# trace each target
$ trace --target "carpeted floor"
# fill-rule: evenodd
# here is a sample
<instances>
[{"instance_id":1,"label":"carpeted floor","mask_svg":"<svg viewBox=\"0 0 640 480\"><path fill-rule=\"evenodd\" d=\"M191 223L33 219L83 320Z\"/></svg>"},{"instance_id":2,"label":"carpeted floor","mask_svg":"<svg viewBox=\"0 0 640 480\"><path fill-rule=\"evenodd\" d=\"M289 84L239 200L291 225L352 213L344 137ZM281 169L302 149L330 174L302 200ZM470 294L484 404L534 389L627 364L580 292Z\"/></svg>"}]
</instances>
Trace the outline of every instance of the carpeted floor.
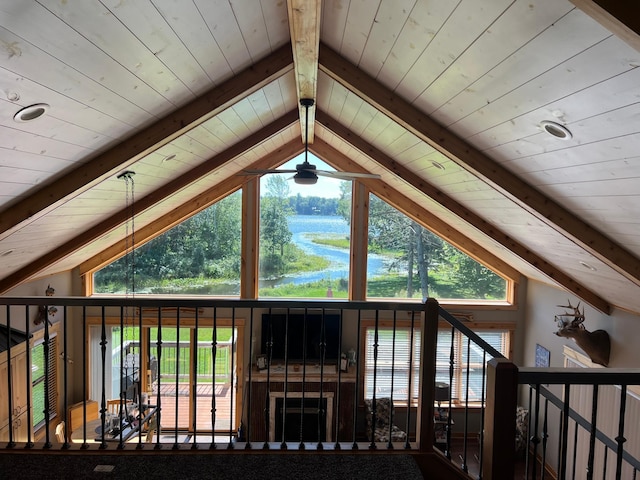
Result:
<instances>
[{"instance_id":1,"label":"carpeted floor","mask_svg":"<svg viewBox=\"0 0 640 480\"><path fill-rule=\"evenodd\" d=\"M241 480L264 479L382 479L389 480L394 479L411 480L424 478L412 456L400 454L387 455L349 454L327 455L303 453L271 454L238 454L217 452L212 454L205 452L190 454L138 454L134 452L115 455L72 452L64 453L1 453L0 454L0 480L43 479L122 479L137 480L160 479L218 479Z\"/></svg>"}]
</instances>

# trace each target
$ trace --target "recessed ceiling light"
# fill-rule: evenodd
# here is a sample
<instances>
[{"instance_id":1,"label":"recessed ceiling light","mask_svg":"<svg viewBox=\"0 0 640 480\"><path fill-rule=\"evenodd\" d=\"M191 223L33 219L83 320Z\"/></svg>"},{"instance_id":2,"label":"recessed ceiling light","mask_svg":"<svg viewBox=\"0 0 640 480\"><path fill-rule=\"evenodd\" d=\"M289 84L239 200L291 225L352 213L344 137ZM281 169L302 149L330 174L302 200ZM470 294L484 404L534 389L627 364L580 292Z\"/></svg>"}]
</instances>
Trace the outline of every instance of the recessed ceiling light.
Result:
<instances>
[{"instance_id":1,"label":"recessed ceiling light","mask_svg":"<svg viewBox=\"0 0 640 480\"><path fill-rule=\"evenodd\" d=\"M176 154L171 154L162 159L162 163L168 162L176 159Z\"/></svg>"},{"instance_id":2,"label":"recessed ceiling light","mask_svg":"<svg viewBox=\"0 0 640 480\"><path fill-rule=\"evenodd\" d=\"M597 271L597 269L591 265L583 261L579 261L580 265L581 265L586 268L592 271Z\"/></svg>"},{"instance_id":3,"label":"recessed ceiling light","mask_svg":"<svg viewBox=\"0 0 640 480\"><path fill-rule=\"evenodd\" d=\"M32 105L28 106L21 109L14 115L14 120L17 122L28 122L36 119L40 117L45 114L50 107L48 104L42 103Z\"/></svg>"},{"instance_id":4,"label":"recessed ceiling light","mask_svg":"<svg viewBox=\"0 0 640 480\"><path fill-rule=\"evenodd\" d=\"M548 133L553 136L560 139L567 140L572 139L572 134L566 127L559 123L552 121L546 120L540 121L540 126Z\"/></svg>"},{"instance_id":5,"label":"recessed ceiling light","mask_svg":"<svg viewBox=\"0 0 640 480\"><path fill-rule=\"evenodd\" d=\"M8 256L14 252L14 249L8 249L10 250L6 250L0 253L0 257Z\"/></svg>"},{"instance_id":6,"label":"recessed ceiling light","mask_svg":"<svg viewBox=\"0 0 640 480\"><path fill-rule=\"evenodd\" d=\"M443 170L445 170L445 166L442 164L436 161L432 161L432 166L433 166L438 169Z\"/></svg>"}]
</instances>

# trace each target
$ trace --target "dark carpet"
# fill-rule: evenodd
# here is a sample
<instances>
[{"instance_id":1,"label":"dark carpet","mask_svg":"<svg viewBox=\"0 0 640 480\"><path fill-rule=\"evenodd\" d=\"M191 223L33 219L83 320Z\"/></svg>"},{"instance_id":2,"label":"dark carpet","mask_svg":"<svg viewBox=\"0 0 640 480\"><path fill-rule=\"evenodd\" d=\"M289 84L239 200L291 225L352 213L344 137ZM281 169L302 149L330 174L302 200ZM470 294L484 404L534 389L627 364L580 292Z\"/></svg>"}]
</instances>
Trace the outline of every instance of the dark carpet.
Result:
<instances>
[{"instance_id":1,"label":"dark carpet","mask_svg":"<svg viewBox=\"0 0 640 480\"><path fill-rule=\"evenodd\" d=\"M411 480L423 478L415 461L411 455L333 454L329 455L302 453L270 454L238 454L217 452L209 454L205 452L194 454L155 454L151 455L131 453L114 455L78 453L74 452L48 454L4 453L0 454L0 480L23 479L119 479L140 480L173 478L180 479L231 479L235 480L274 479L393 479Z\"/></svg>"}]
</instances>

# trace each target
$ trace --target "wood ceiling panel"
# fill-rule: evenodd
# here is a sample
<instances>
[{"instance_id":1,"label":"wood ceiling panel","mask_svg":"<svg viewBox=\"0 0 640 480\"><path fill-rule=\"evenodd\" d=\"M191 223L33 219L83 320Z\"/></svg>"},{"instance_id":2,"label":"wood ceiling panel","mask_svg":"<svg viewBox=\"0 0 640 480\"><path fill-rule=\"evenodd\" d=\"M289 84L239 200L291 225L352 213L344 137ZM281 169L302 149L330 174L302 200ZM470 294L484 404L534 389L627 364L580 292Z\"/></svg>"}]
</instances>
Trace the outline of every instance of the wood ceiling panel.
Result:
<instances>
[{"instance_id":1,"label":"wood ceiling panel","mask_svg":"<svg viewBox=\"0 0 640 480\"><path fill-rule=\"evenodd\" d=\"M335 22L336 25L344 25L344 29L335 31L335 36L331 36L327 40L336 45L339 52L352 63L359 64L362 52L365 47L370 30L382 2L374 0L371 2L350 2L345 9L345 3L337 0L330 5L325 5L323 15L327 17L326 22ZM325 31L334 30L326 28Z\"/></svg>"},{"instance_id":2,"label":"wood ceiling panel","mask_svg":"<svg viewBox=\"0 0 640 480\"><path fill-rule=\"evenodd\" d=\"M1 149L6 152L21 152L38 155L46 155L47 158L54 158L68 161L70 163L76 161L81 161L83 158L92 154L93 150L89 148L52 138L45 137L32 133L18 130L19 124L15 123L12 125L0 125L0 141ZM7 161L8 155L2 154L3 164Z\"/></svg>"},{"instance_id":3,"label":"wood ceiling panel","mask_svg":"<svg viewBox=\"0 0 640 480\"><path fill-rule=\"evenodd\" d=\"M548 179L554 178L556 171L566 170L579 177L583 175L580 169L584 166L584 176L588 179L591 171L602 169L604 174L603 178L608 178L612 175L624 175L640 171L640 167L636 166L638 159L637 155L640 147L640 133L625 135L563 149L547 153L542 153L512 160L502 164L525 178L528 173L543 179L546 173ZM615 161L624 163L615 165L615 167L623 166L624 170L620 174L612 169L614 164L608 165L606 164ZM625 161L628 166L624 166Z\"/></svg>"},{"instance_id":4,"label":"wood ceiling panel","mask_svg":"<svg viewBox=\"0 0 640 480\"><path fill-rule=\"evenodd\" d=\"M286 43L288 39L287 12L285 2L261 1L259 3L242 0L230 0L230 4L234 18L237 22L242 36L242 41L245 43L250 56L253 61L264 56L267 52L272 51ZM205 3L212 3L205 0L200 0L198 4L199 8ZM216 16L221 15L217 11Z\"/></svg>"},{"instance_id":5,"label":"wood ceiling panel","mask_svg":"<svg viewBox=\"0 0 640 480\"><path fill-rule=\"evenodd\" d=\"M584 133L589 123L593 122L593 127L589 129L589 134L602 138L600 131L610 129L617 123L618 128L632 127L636 123L632 120L624 124L614 121L618 117L616 111L634 107L640 94L640 69L635 68L550 103L540 108L489 129L485 133L468 138L477 146L484 149L498 160L504 158L509 159L546 152L573 145L576 140L591 138ZM539 122L545 119L555 120L566 124L574 132L574 141L562 142L540 133ZM610 92L617 92L613 96Z\"/></svg>"},{"instance_id":6,"label":"wood ceiling panel","mask_svg":"<svg viewBox=\"0 0 640 480\"><path fill-rule=\"evenodd\" d=\"M0 179L14 182L23 181L22 178L32 177L34 185L45 180L50 176L58 172L73 166L74 162L46 155L42 152L39 154L29 152L17 151L12 149L0 148L0 153L2 160L2 166L7 173L10 169L12 173L8 175L2 175Z\"/></svg>"},{"instance_id":7,"label":"wood ceiling panel","mask_svg":"<svg viewBox=\"0 0 640 480\"><path fill-rule=\"evenodd\" d=\"M156 57L160 63L159 68L164 68L173 74L192 95L199 95L211 87L211 81L201 66L162 15L156 6L150 2L123 2L119 0L102 0L103 4L109 9L110 13L130 31L135 33L136 37L152 55ZM147 63L147 59L143 59L148 69L154 65ZM180 10L184 10L187 5L182 5ZM138 58L135 51L130 53Z\"/></svg>"},{"instance_id":8,"label":"wood ceiling panel","mask_svg":"<svg viewBox=\"0 0 640 480\"><path fill-rule=\"evenodd\" d=\"M2 76L11 75L14 79L9 83L4 83L9 91L24 97L23 102L15 103L15 111L24 106L44 101L52 105L51 116L59 122L75 120L95 132L109 132L113 135L122 134L136 122L142 124L148 121L151 117L148 113L85 76L68 68L34 47L21 45L21 56L11 62L11 71L3 69ZM44 88L39 89L38 95L28 95L32 83L29 78L34 78L44 82ZM6 30L0 28L0 36L15 44L20 44L20 38L11 36ZM39 75L43 69L49 71L45 79L40 79ZM78 140L73 134L68 143L77 144ZM59 101L64 96L68 97L66 101ZM23 85L27 85L27 90L23 90ZM25 123L20 128L26 127ZM29 128L34 127L29 123ZM79 126L75 130L81 130Z\"/></svg>"},{"instance_id":9,"label":"wood ceiling panel","mask_svg":"<svg viewBox=\"0 0 640 480\"><path fill-rule=\"evenodd\" d=\"M437 32L434 38L424 37L428 44L417 47L423 51L408 72L403 76L402 80L393 91L410 102L416 102L415 106L426 112L430 112L443 102L438 98L423 98L422 94L454 61L475 40L490 27L496 17L500 15L512 2L508 0L497 0L489 3L469 2L459 2L455 5L455 9L448 15L444 24L437 24L442 21L442 17L437 18L434 28Z\"/></svg>"},{"instance_id":10,"label":"wood ceiling panel","mask_svg":"<svg viewBox=\"0 0 640 480\"><path fill-rule=\"evenodd\" d=\"M100 109L117 118L126 118L128 112L131 122L138 124L149 118L149 112L157 112L171 107L169 101L82 35L53 13L36 3L4 3L0 19L0 25L6 29L2 33L3 40L19 48L20 55L14 56L14 70L30 78L40 79L42 70L48 71L46 82L50 88L75 98L80 94L85 100L81 103L99 105ZM88 8L91 3L74 1L79 10ZM88 11L89 18L96 20L96 15ZM104 7L96 5L97 10L104 11ZM52 1L48 8L57 6ZM131 39L131 33L127 32L126 37ZM76 6L67 4L70 9ZM76 47L70 50L69 44Z\"/></svg>"},{"instance_id":11,"label":"wood ceiling panel","mask_svg":"<svg viewBox=\"0 0 640 480\"><path fill-rule=\"evenodd\" d=\"M118 18L119 10L110 10L98 0L72 0L64 2L47 2L47 9L53 13L84 38L113 60L120 68L132 73L137 79L136 83L142 83L164 98L169 105L177 106L195 98L194 93L188 89L183 81L175 75L163 60L163 52L151 49L141 41L150 33L145 31L145 23L142 18L138 19L143 25L135 25L136 35L127 25L131 20L131 11L136 9L124 8L124 18ZM138 15L155 11L154 6L149 6L141 11L136 12ZM160 28L152 28L154 36L163 36Z\"/></svg>"},{"instance_id":12,"label":"wood ceiling panel","mask_svg":"<svg viewBox=\"0 0 640 480\"><path fill-rule=\"evenodd\" d=\"M236 142L239 138L235 132L230 127L226 122L231 118L237 121L237 114L232 111L223 116L219 115L210 119L198 128L194 129L187 133L188 138L194 142L190 151L198 155L198 157L205 158L209 157L211 153L216 153L222 150L226 147Z\"/></svg>"},{"instance_id":13,"label":"wood ceiling panel","mask_svg":"<svg viewBox=\"0 0 640 480\"><path fill-rule=\"evenodd\" d=\"M344 2L340 0L323 0L322 13L320 29L321 37L325 43L331 44L334 49L339 50L343 35L346 27L347 17L351 4L346 9Z\"/></svg>"},{"instance_id":14,"label":"wood ceiling panel","mask_svg":"<svg viewBox=\"0 0 640 480\"><path fill-rule=\"evenodd\" d=\"M635 176L627 178L610 179L593 180L595 181L576 179L573 181L568 181L542 185L538 187L550 196L556 198L560 196L566 199L572 199L578 202L581 198L594 196L607 197L614 199L619 195L621 196L630 197L630 203L637 205L640 203L640 184L639 180L640 176Z\"/></svg>"},{"instance_id":15,"label":"wood ceiling panel","mask_svg":"<svg viewBox=\"0 0 640 480\"><path fill-rule=\"evenodd\" d=\"M275 119L269 110L262 114L259 114L254 107L259 106L257 103L252 103L248 98L235 104L232 108L246 127L246 135L241 135L240 138L245 138L250 135L253 131L257 130L265 125L270 123ZM264 106L268 106L265 101Z\"/></svg>"},{"instance_id":16,"label":"wood ceiling panel","mask_svg":"<svg viewBox=\"0 0 640 480\"><path fill-rule=\"evenodd\" d=\"M213 37L213 43L210 39L205 45L210 45L214 43L219 47L225 60L234 74L247 67L252 63L252 54L243 38L243 34L238 23L238 19L234 11L234 6L227 2L212 2L205 0L195 2L198 10L204 21L208 30ZM245 2L243 12L250 16L257 14L255 4L249 4ZM263 47L269 48L269 42L265 35Z\"/></svg>"},{"instance_id":17,"label":"wood ceiling panel","mask_svg":"<svg viewBox=\"0 0 640 480\"><path fill-rule=\"evenodd\" d=\"M545 0L535 0L526 2L515 2L491 24L489 28L478 37L422 94L422 98L442 99L442 103L437 110L431 112L434 118L444 123L450 123L452 118L456 119L476 109L472 106L481 99L489 101L493 98L488 96L485 75L490 76L494 84L502 86L516 77L526 75L524 71L514 70L509 71L508 76L496 76L490 71L503 63L509 63L520 49L531 49L530 45L544 43L539 38L548 34L547 30L557 31L561 27L556 27L573 7L567 2L554 2L550 3ZM539 57L549 62L554 57L558 57L562 52L556 52L557 48L552 48ZM484 89L475 86L485 84ZM568 39L562 38L562 42L567 43ZM529 71L531 67L522 65ZM563 33L557 33L566 37Z\"/></svg>"},{"instance_id":18,"label":"wood ceiling panel","mask_svg":"<svg viewBox=\"0 0 640 480\"><path fill-rule=\"evenodd\" d=\"M168 162L175 162L192 167L204 161L209 155L212 149L193 138L188 133L173 140L173 141L157 150L150 155L162 157L163 161ZM205 138L209 139L213 136L209 133Z\"/></svg>"},{"instance_id":19,"label":"wood ceiling panel","mask_svg":"<svg viewBox=\"0 0 640 480\"><path fill-rule=\"evenodd\" d=\"M497 98L489 97L487 103L454 123L449 123L450 128L464 138L471 136L517 116L522 115L571 94L575 91L586 88L603 81L610 77L623 73L634 67L629 65L630 55L638 56L635 51L631 52L627 46L615 37L609 37L564 62L533 78L524 78L525 83L509 91Z\"/></svg>"},{"instance_id":20,"label":"wood ceiling panel","mask_svg":"<svg viewBox=\"0 0 640 480\"><path fill-rule=\"evenodd\" d=\"M410 13L415 3L415 0L396 0L393 2L381 2L376 13L376 19L373 23L368 33L367 40L361 52L361 56L358 65L373 76L377 77L396 42L400 31L407 25Z\"/></svg>"},{"instance_id":21,"label":"wood ceiling panel","mask_svg":"<svg viewBox=\"0 0 640 480\"><path fill-rule=\"evenodd\" d=\"M49 86L48 80L61 74L53 72L44 79L40 79L36 82L27 77L26 73L37 74L37 69L22 71L19 65L13 65L12 61L10 65L0 65L0 82L10 102L2 101L3 111L15 113L21 108L45 101L52 107L50 114L60 121L81 126L86 129L94 132L98 132L108 138L113 138L130 133L134 125L130 122L132 118L123 118L121 111L119 119L100 110L100 104L95 96L91 97L91 85L87 97L77 89L71 88L81 79L72 79L67 76L61 83L63 89L62 94ZM20 129L28 126L13 122L7 126L18 133ZM58 139L40 138L37 143L44 143L58 141ZM116 99L115 103L122 105L125 111L131 110L129 101L124 105ZM151 117L145 115L140 119L143 121ZM105 97L109 92L104 91L100 96ZM52 68L61 68L61 66L51 64ZM70 148L75 145L72 141ZM141 110L137 109L138 115ZM111 93L111 98L115 98Z\"/></svg>"},{"instance_id":22,"label":"wood ceiling panel","mask_svg":"<svg viewBox=\"0 0 640 480\"><path fill-rule=\"evenodd\" d=\"M251 131L248 127L244 120L235 108L230 108L221 113L218 117L225 126L228 132L235 136L236 141L241 138L245 138L250 135Z\"/></svg>"},{"instance_id":23,"label":"wood ceiling panel","mask_svg":"<svg viewBox=\"0 0 640 480\"><path fill-rule=\"evenodd\" d=\"M176 2L172 0L154 0L154 5L167 23L180 39L181 43L183 43L189 54L204 71L212 86L216 86L234 74L220 47L214 39L212 34L203 18L199 9L195 2Z\"/></svg>"},{"instance_id":24,"label":"wood ceiling panel","mask_svg":"<svg viewBox=\"0 0 640 480\"><path fill-rule=\"evenodd\" d=\"M393 46L376 77L381 82L394 91L398 84L402 81L405 74L409 71L420 56L433 40L444 23L459 2L452 2L448 0L420 0L413 4L406 22L397 35L397 40L393 41Z\"/></svg>"},{"instance_id":25,"label":"wood ceiling panel","mask_svg":"<svg viewBox=\"0 0 640 480\"><path fill-rule=\"evenodd\" d=\"M49 138L53 138L57 141L66 143L76 147L91 151L96 150L113 139L100 133L60 119L56 115L56 111L50 109L47 115L35 121L27 123L18 123L13 121L12 117L21 107L12 106L10 107L13 112L10 117L0 123L4 128L20 130L28 134L43 138L47 143Z\"/></svg>"}]
</instances>

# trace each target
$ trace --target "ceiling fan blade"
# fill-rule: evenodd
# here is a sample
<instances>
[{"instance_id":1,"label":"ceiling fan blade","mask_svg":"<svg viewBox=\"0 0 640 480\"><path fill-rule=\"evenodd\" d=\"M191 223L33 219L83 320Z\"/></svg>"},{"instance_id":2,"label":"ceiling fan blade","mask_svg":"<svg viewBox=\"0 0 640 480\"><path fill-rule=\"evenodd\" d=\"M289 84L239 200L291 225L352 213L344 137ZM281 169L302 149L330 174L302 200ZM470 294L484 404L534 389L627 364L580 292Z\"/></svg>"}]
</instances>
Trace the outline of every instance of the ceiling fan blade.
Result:
<instances>
[{"instance_id":1,"label":"ceiling fan blade","mask_svg":"<svg viewBox=\"0 0 640 480\"><path fill-rule=\"evenodd\" d=\"M364 173L346 172L315 170L315 172L317 175L345 180L352 180L355 178L362 178L379 179L382 177L377 174Z\"/></svg>"},{"instance_id":2,"label":"ceiling fan blade","mask_svg":"<svg viewBox=\"0 0 640 480\"><path fill-rule=\"evenodd\" d=\"M294 170L286 169L288 170L270 169L266 169L262 170L244 170L238 173L241 175L258 175L278 173L296 173L297 171L298 170Z\"/></svg>"}]
</instances>

